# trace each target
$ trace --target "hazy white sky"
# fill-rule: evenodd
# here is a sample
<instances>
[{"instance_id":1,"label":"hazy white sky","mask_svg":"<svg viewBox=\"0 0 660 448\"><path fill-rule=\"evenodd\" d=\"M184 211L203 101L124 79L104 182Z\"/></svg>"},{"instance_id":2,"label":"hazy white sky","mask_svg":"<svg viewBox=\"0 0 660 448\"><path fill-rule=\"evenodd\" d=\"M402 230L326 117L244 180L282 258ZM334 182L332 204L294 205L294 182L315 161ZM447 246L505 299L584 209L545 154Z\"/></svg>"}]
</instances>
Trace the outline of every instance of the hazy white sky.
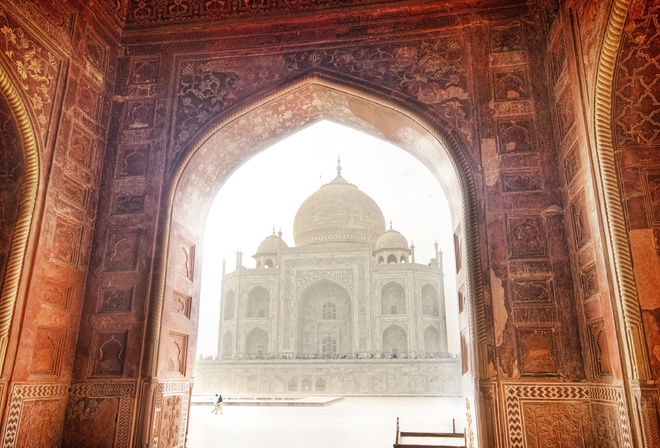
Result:
<instances>
[{"instance_id":1,"label":"hazy white sky","mask_svg":"<svg viewBox=\"0 0 660 448\"><path fill-rule=\"evenodd\" d=\"M457 313L453 240L450 213L446 198L438 182L427 168L411 155L395 146L355 130L323 120L274 145L250 159L234 173L222 187L209 212L204 238L199 330L198 355L216 355L222 260L227 259L227 273L235 270L236 250L243 251L243 267L255 268L253 255L264 238L281 229L284 242L293 247L293 223L296 212L304 200L336 176L337 158L341 157L342 177L373 198L380 207L389 229L389 223L415 245L416 262L425 264L435 257L434 243L437 241L443 253L448 324L449 351L459 352L458 330L455 326Z\"/></svg>"}]
</instances>

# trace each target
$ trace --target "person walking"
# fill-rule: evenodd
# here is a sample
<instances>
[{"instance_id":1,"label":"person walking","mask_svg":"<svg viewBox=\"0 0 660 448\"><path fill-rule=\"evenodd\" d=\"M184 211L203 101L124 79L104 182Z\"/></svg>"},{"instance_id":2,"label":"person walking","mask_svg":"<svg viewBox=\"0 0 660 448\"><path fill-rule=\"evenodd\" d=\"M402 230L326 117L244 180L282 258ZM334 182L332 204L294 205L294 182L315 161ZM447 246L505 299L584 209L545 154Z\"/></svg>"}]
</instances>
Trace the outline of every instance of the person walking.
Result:
<instances>
[{"instance_id":1,"label":"person walking","mask_svg":"<svg viewBox=\"0 0 660 448\"><path fill-rule=\"evenodd\" d=\"M218 413L222 414L222 402L223 400L221 395L217 394L216 393L216 397L214 409L212 411L213 414L217 415Z\"/></svg>"}]
</instances>

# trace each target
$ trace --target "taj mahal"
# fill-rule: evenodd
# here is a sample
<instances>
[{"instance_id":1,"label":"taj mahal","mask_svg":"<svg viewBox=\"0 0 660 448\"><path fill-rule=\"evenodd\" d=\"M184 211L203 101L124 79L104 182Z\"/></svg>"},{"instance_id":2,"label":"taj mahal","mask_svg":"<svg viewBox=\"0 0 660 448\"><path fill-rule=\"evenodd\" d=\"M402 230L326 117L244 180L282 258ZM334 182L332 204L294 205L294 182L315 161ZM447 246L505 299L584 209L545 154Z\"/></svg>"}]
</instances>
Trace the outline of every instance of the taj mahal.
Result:
<instances>
[{"instance_id":1,"label":"taj mahal","mask_svg":"<svg viewBox=\"0 0 660 448\"><path fill-rule=\"evenodd\" d=\"M336 177L306 199L299 208L294 219L294 246L289 246L276 230L262 241L254 255L255 268L244 268L241 251L237 252L236 271L227 273L223 263L218 357L199 361L196 367L195 393L208 393L221 389L223 393L300 394L454 395L460 393L461 359L447 352L447 332L442 259L436 242L435 257L424 265L415 261L415 246L390 225L388 229L381 209L372 198L344 179L338 162Z\"/></svg>"}]
</instances>

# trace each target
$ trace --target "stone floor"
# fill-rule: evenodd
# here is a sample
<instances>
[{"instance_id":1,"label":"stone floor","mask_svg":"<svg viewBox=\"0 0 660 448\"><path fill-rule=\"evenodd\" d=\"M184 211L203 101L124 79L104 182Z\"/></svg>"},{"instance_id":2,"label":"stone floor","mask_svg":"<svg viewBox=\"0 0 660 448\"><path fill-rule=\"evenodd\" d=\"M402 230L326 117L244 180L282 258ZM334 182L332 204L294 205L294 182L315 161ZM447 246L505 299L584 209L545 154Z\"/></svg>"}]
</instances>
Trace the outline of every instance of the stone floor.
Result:
<instances>
[{"instance_id":1,"label":"stone floor","mask_svg":"<svg viewBox=\"0 0 660 448\"><path fill-rule=\"evenodd\" d=\"M332 404L320 407L284 406L240 406L224 405L223 415L211 415L212 406L207 404L192 405L187 448L341 448L389 448L395 442L396 418L400 418L401 431L452 432L452 418L456 418L456 430L462 432L465 420L464 399L459 397L444 398L418 397L347 397Z\"/></svg>"}]
</instances>

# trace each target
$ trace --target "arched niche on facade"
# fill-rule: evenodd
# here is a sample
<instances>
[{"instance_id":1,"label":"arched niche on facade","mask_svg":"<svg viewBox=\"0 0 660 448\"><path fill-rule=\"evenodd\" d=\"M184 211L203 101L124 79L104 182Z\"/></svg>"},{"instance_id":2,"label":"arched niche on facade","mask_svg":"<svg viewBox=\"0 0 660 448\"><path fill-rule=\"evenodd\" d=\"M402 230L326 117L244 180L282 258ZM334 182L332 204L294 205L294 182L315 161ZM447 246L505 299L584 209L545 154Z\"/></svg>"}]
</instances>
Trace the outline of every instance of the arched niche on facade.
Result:
<instances>
[{"instance_id":1,"label":"arched niche on facade","mask_svg":"<svg viewBox=\"0 0 660 448\"><path fill-rule=\"evenodd\" d=\"M384 354L391 354L397 356L408 352L408 336L405 330L398 325L394 324L389 326L383 331L382 340L382 350Z\"/></svg>"},{"instance_id":2,"label":"arched niche on facade","mask_svg":"<svg viewBox=\"0 0 660 448\"><path fill-rule=\"evenodd\" d=\"M460 229L459 241L464 241L460 257L464 262L460 276L468 305L469 328L461 330L468 336L468 371L463 383L466 396L474 402L473 410L480 405L474 400L476 379L489 377L487 341L496 337L487 338L487 323L483 300L482 253L480 247L479 209L475 179L480 179L470 151L459 145L453 135L451 125L420 113L367 86L357 86L352 82L314 73L308 75L274 91L257 95L243 102L208 125L182 153L172 172L168 190L165 194L161 229L150 315L148 339L151 345L145 355L148 375L158 377L163 371L160 354L166 346L170 330L162 312L176 280L173 270L168 268L168 263L180 244L201 245L205 221L213 199L228 177L246 160L276 142L320 120L330 120L366 133L395 145L413 155L433 173L449 199L453 229ZM197 270L192 277L195 290L193 306L198 307L200 277ZM196 341L196 329L191 322L191 341ZM195 257L200 258L202 250L196 250ZM201 259L195 259L195 266L201 265ZM471 411L477 420L478 409ZM264 128L256 123L269 123Z\"/></svg>"},{"instance_id":3,"label":"arched niche on facade","mask_svg":"<svg viewBox=\"0 0 660 448\"><path fill-rule=\"evenodd\" d=\"M422 288L421 294L422 296L422 314L429 316L439 316L439 308L438 293L435 287L427 283Z\"/></svg>"},{"instance_id":4,"label":"arched niche on facade","mask_svg":"<svg viewBox=\"0 0 660 448\"><path fill-rule=\"evenodd\" d=\"M222 343L222 349L221 354L223 358L229 358L233 357L233 335L230 330L226 330L223 334Z\"/></svg>"},{"instance_id":5,"label":"arched niche on facade","mask_svg":"<svg viewBox=\"0 0 660 448\"><path fill-rule=\"evenodd\" d=\"M223 320L230 320L234 319L235 315L236 302L234 290L229 290L227 292L222 305L223 309Z\"/></svg>"},{"instance_id":6,"label":"arched niche on facade","mask_svg":"<svg viewBox=\"0 0 660 448\"><path fill-rule=\"evenodd\" d=\"M270 302L270 295L267 289L262 286L257 286L248 291L247 318L265 318L269 316Z\"/></svg>"},{"instance_id":7,"label":"arched niche on facade","mask_svg":"<svg viewBox=\"0 0 660 448\"><path fill-rule=\"evenodd\" d=\"M299 297L297 311L297 347L299 353L307 355L326 354L328 337L335 340L335 353L342 353L346 354L352 352L352 331L353 325L351 297L344 287L337 283L328 279L321 279L305 287Z\"/></svg>"},{"instance_id":8,"label":"arched niche on facade","mask_svg":"<svg viewBox=\"0 0 660 448\"><path fill-rule=\"evenodd\" d=\"M399 315L406 314L407 309L406 304L405 288L399 283L392 281L383 286L381 290L381 313L384 315Z\"/></svg>"},{"instance_id":9,"label":"arched niche on facade","mask_svg":"<svg viewBox=\"0 0 660 448\"><path fill-rule=\"evenodd\" d=\"M268 355L269 338L268 333L264 330L260 328L254 328L247 333L245 341L245 353L251 357L260 357Z\"/></svg>"},{"instance_id":10,"label":"arched niche on facade","mask_svg":"<svg viewBox=\"0 0 660 448\"><path fill-rule=\"evenodd\" d=\"M428 326L424 331L423 335L423 339L424 349L425 353L437 353L441 352L442 344L442 338L441 334L439 330L433 326Z\"/></svg>"}]
</instances>

